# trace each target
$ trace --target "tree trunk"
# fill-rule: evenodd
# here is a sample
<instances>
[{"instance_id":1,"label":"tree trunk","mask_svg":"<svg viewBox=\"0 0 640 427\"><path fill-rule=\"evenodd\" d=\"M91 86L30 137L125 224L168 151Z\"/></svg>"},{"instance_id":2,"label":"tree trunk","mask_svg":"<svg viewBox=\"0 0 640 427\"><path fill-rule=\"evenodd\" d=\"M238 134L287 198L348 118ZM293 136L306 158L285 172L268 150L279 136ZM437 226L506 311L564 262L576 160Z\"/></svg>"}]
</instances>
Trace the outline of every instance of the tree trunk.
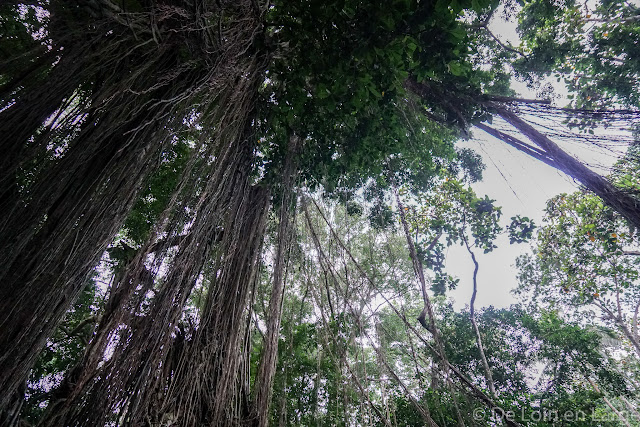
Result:
<instances>
[{"instance_id":1,"label":"tree trunk","mask_svg":"<svg viewBox=\"0 0 640 427\"><path fill-rule=\"evenodd\" d=\"M486 382L492 396L492 397L496 398L497 396L491 371L485 353L480 332L475 317L475 302L477 294L477 276L479 268L479 265L474 253L469 245L466 237L462 237L467 250L471 257L474 264L473 281L473 290L470 302L470 319L475 336L477 345L481 358Z\"/></svg>"},{"instance_id":2,"label":"tree trunk","mask_svg":"<svg viewBox=\"0 0 640 427\"><path fill-rule=\"evenodd\" d=\"M287 156L285 163L281 188L282 198L280 209L277 243L277 252L274 267L272 292L270 297L268 323L264 341L264 345L256 382L255 391L256 395L255 402L257 425L261 427L266 427L269 422L269 410L271 402L273 383L278 357L278 347L285 283L286 254L290 248L293 216L292 205L296 201L292 199L296 173L297 154L300 143L300 138L293 134L290 138Z\"/></svg>"},{"instance_id":3,"label":"tree trunk","mask_svg":"<svg viewBox=\"0 0 640 427\"><path fill-rule=\"evenodd\" d=\"M117 149L122 146L114 138L111 150L94 157L86 163L47 212L46 221L31 238L25 239L27 243L16 243L14 257L7 256L0 289L0 381L0 407L16 387L26 379L28 372L46 341L86 283L87 276L117 232L136 199L137 192L143 180L156 163L141 156L145 152L157 152L144 144L137 149L133 147L121 156L117 155ZM115 172L110 174L109 165L119 164ZM14 221L19 221L22 216L17 216Z\"/></svg>"},{"instance_id":4,"label":"tree trunk","mask_svg":"<svg viewBox=\"0 0 640 427\"><path fill-rule=\"evenodd\" d=\"M252 111L256 85L264 66L264 55L252 48L260 20L257 5L248 1L231 4L219 29L224 45L211 44L210 31L188 10L176 7L162 9L165 33L158 41L147 23L154 22L156 9L128 16L126 22L112 11L85 24L74 21L74 14L66 15L65 22L50 31L83 33L89 41L84 46L96 46L85 53L93 70L55 79L41 106L30 111L25 107L39 91L25 92L25 97L0 115L4 128L21 125L14 120L24 117L31 129L63 101L78 91L91 89L89 106L85 104L59 132L69 145L60 156L48 160L46 170L38 172L23 192L17 190L13 173L9 173L0 192L6 198L0 201L0 257L4 264L0 274L0 408L26 376L47 338L75 299L92 269L125 220L143 181L159 162L162 149L184 130L191 131L186 121L198 115L194 105L207 113L198 119L202 140L211 139L210 147L222 147L232 154L237 150L224 144L244 132L247 116ZM15 170L26 156L21 143L26 136L18 130L7 142L9 151L18 153L10 159ZM226 174L238 170L223 163L216 163L222 169L214 174L222 180L218 184L227 184ZM61 71L74 71L81 63L74 64L72 55L60 60ZM219 13L219 2L211 3L197 10L205 15ZM52 0L50 7L65 9L69 3ZM37 144L61 143L51 136ZM130 30L141 22L145 28L135 34ZM223 158L228 153L211 150L209 154ZM225 200L219 203L227 207L230 197L224 189ZM70 46L65 46L64 55L76 51ZM40 161L28 152L28 161ZM84 78L88 79L85 87L77 87ZM70 40L56 33L54 39ZM85 118L81 127L75 121ZM211 243L203 237L202 245Z\"/></svg>"},{"instance_id":5,"label":"tree trunk","mask_svg":"<svg viewBox=\"0 0 640 427\"><path fill-rule=\"evenodd\" d=\"M589 169L582 163L564 151L548 138L508 109L499 104L492 103L488 105L495 110L503 119L512 125L542 150L550 157L560 170L579 181L584 186L602 199L604 203L619 213L632 225L637 229L640 229L640 201L631 195L617 188L603 177Z\"/></svg>"}]
</instances>

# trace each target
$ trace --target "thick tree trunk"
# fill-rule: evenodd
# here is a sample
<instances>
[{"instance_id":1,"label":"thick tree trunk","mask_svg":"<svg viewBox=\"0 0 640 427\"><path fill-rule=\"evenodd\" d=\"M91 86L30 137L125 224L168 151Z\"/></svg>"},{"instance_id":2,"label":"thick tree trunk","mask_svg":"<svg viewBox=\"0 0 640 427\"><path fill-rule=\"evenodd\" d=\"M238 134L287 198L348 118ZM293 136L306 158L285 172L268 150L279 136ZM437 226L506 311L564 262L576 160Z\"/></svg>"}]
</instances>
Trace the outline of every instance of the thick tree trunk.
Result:
<instances>
[{"instance_id":1,"label":"thick tree trunk","mask_svg":"<svg viewBox=\"0 0 640 427\"><path fill-rule=\"evenodd\" d=\"M153 153L158 150L147 146L133 147L118 156L117 151L128 139L122 137L120 145L116 140L103 152L93 157L80 169L48 210L44 224L32 236L15 243L15 254L7 254L0 289L0 400L0 407L15 389L23 382L44 344L86 283L87 276L117 232L136 199L136 194L148 172L154 167L155 161L141 157L145 151ZM115 173L110 173L108 165L118 164ZM16 222L22 217L14 214ZM33 230L26 229L25 234Z\"/></svg>"},{"instance_id":2,"label":"thick tree trunk","mask_svg":"<svg viewBox=\"0 0 640 427\"><path fill-rule=\"evenodd\" d=\"M52 426L83 425L103 425L118 416L127 425L172 423L176 425L228 425L243 417L240 385L249 381L242 378L248 349L243 348L244 320L268 210L269 190L251 187L252 154L255 146L252 124L255 99L265 63L262 53L249 49L259 21L254 15L253 5L247 2L240 6L236 16L229 16L233 44L225 45L232 57L209 75L218 90L209 120L215 122L210 134L203 134L204 145L198 156L213 160L199 163L196 189L188 189L190 210L179 204L177 215L185 216L189 234L180 241L176 253L164 261L165 267L161 277L156 277L153 296L147 298L144 305L134 305L131 321L112 331L112 353L82 387L65 404L67 413L62 416L52 416L45 425ZM199 322L185 333L178 333L185 305L194 286L207 279L208 290L204 308L190 320ZM163 233L173 237L181 234L169 220ZM165 245L176 245L170 237ZM208 81L205 88L211 90Z\"/></svg>"},{"instance_id":3,"label":"thick tree trunk","mask_svg":"<svg viewBox=\"0 0 640 427\"><path fill-rule=\"evenodd\" d=\"M232 207L229 213L232 219L226 228L219 267L219 277L211 283L201 321L192 341L187 346L180 361L169 391L163 398L165 404L160 408L148 408L149 412L155 411L159 419L171 414L179 425L230 425L247 416L242 410L242 404L239 400L240 386L245 379L241 378L242 357L248 357L248 352L241 348L245 316L249 313L248 303L250 290L256 277L269 203L269 191L263 188L247 188L245 194L240 200L240 204Z\"/></svg>"},{"instance_id":4,"label":"thick tree trunk","mask_svg":"<svg viewBox=\"0 0 640 427\"><path fill-rule=\"evenodd\" d=\"M104 425L117 409L132 424L173 419L180 425L225 425L224 420L233 397L239 364L239 348L248 293L254 276L268 208L269 194L267 190L248 186L244 162L233 167L222 163L210 187L205 192L211 196L191 227L192 233L182 241L162 286L157 292L148 313L133 319L128 328L130 339L118 343L114 350L113 358L106 363L76 391L64 405L64 412L52 413L43 425L52 426L83 425ZM204 264L214 249L212 236L219 227L222 214L225 218L224 232L218 253L220 257L205 305L200 324L190 341L184 343L184 350L175 353L179 359L174 363L168 359L177 343L173 335L190 292L201 274ZM220 174L230 179L221 179Z\"/></svg>"},{"instance_id":5,"label":"thick tree trunk","mask_svg":"<svg viewBox=\"0 0 640 427\"><path fill-rule=\"evenodd\" d=\"M77 60L83 56L73 56L73 52L65 52L58 63L49 74L47 81L41 83L36 87L19 94L15 104L0 113L0 149L3 154L0 160L0 188L5 188L15 181L17 170L33 157L34 152L40 150L43 154L46 150L47 140L37 135L38 129L44 126L45 121L55 113L61 106L66 97L71 96L70 89L79 87L85 77L78 66L83 64ZM50 59L51 54L45 56Z\"/></svg>"},{"instance_id":6,"label":"thick tree trunk","mask_svg":"<svg viewBox=\"0 0 640 427\"><path fill-rule=\"evenodd\" d=\"M0 424L4 427L21 427L20 418L22 407L24 403L26 384L25 382L14 394L4 410L0 410Z\"/></svg>"},{"instance_id":7,"label":"thick tree trunk","mask_svg":"<svg viewBox=\"0 0 640 427\"><path fill-rule=\"evenodd\" d=\"M87 46L95 46L93 71L85 71L76 47L68 46L48 77L47 85L21 90L15 103L0 114L0 125L4 138L0 144L5 154L0 183L0 257L4 265L0 272L0 401L1 408L17 386L22 383L46 340L82 289L90 272L124 221L135 200L142 182L159 161L158 154L169 140L164 133L156 133L160 123L157 116L165 107L157 101L175 96L170 86L153 88L141 96L117 87L129 73L137 66L146 71L148 55L139 57L137 63L130 61L126 53L133 38L115 44L101 33L97 36L87 29ZM48 116L81 89L80 84L89 85L101 73L117 75L92 96L112 99L99 105L105 110L83 110L83 103L71 114L69 126L39 136L36 131ZM37 169L23 190L18 188L16 173L27 162ZM113 59L99 56L100 48L118 56L110 70L101 70L99 61ZM167 68L175 64L171 50L152 49L155 58L164 58ZM60 31L67 23L52 19L50 32ZM50 146L69 145L61 154L46 153ZM83 126L73 124L82 114L85 118ZM148 88L150 82L142 79L134 82ZM61 3L52 2L51 8L60 7ZM70 36L63 39L68 42L76 39ZM167 120L162 120L162 126L168 126ZM143 105L137 111L133 105Z\"/></svg>"},{"instance_id":8,"label":"thick tree trunk","mask_svg":"<svg viewBox=\"0 0 640 427\"><path fill-rule=\"evenodd\" d=\"M499 104L493 104L489 105L506 121L512 125L532 142L545 152L547 156L553 160L558 169L579 181L584 186L602 199L604 203L619 213L631 224L636 228L640 230L640 201L631 195L617 188L603 177L589 169L582 163L564 151L556 144L518 116L512 111Z\"/></svg>"},{"instance_id":9,"label":"thick tree trunk","mask_svg":"<svg viewBox=\"0 0 640 427\"><path fill-rule=\"evenodd\" d=\"M160 41L153 38L149 27L132 35L130 19L138 19L145 26L154 21L154 9L124 20L112 11L84 25L63 14L70 21L49 30L59 32L54 39L70 40L63 33L79 31L90 40L84 46L96 46L96 51L86 52L91 71L73 72L83 64L74 62L73 48L65 46L64 55L51 75L60 74L43 93L42 105L34 105L31 112L28 107L42 88L22 93L24 97L0 115L1 124L10 134L2 146L11 152L10 168L0 192L0 258L4 264L0 274L0 408L26 376L47 338L75 299L92 269L121 226L134 202L141 183L160 160L159 152L185 127L185 116L193 121L195 98L199 107L211 114L201 118L204 140L208 135L206 129L219 128L225 120L227 133L243 133L247 113L255 107L245 103L256 93L255 82L259 80L262 65L252 46L260 20L246 17L257 12L254 3L231 3L220 31L230 31L223 46L211 43L210 33L195 16L177 6L163 10L164 30ZM15 172L25 160L40 162L29 149L25 152L24 141L60 103L82 89L84 77L91 88L91 109L82 109L59 132L69 143L62 155L49 159L48 168L35 176L23 192L15 186ZM61 143L54 135L37 142L40 148ZM218 2L208 4L206 13L218 13ZM69 3L56 1L49 6L64 9ZM16 120L25 120L25 129L17 128ZM73 121L85 117L82 129ZM216 135L211 145L216 147L221 137ZM235 85L244 85L241 91L234 93ZM230 172L221 163L222 175ZM225 157L222 152L211 155Z\"/></svg>"}]
</instances>

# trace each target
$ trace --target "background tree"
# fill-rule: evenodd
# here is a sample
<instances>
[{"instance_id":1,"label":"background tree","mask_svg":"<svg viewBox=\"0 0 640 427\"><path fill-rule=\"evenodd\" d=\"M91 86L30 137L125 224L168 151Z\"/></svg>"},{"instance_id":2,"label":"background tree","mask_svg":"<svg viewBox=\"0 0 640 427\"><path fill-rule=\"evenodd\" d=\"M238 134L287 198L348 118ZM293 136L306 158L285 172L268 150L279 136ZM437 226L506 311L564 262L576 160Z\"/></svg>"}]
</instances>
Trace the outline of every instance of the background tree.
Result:
<instances>
[{"instance_id":1,"label":"background tree","mask_svg":"<svg viewBox=\"0 0 640 427\"><path fill-rule=\"evenodd\" d=\"M510 108L504 69L484 70L472 49L482 45L482 37L470 36L468 14L484 21L497 5L491 2L341 1L318 2L144 1L11 2L2 7L3 65L0 75L0 147L3 153L0 181L0 254L4 263L0 279L0 332L0 407L17 423L16 391L93 272L113 274L92 333L82 355L49 393L49 405L38 422L43 425L168 424L187 425L258 424L312 416L275 395L277 405L268 410L274 382L287 385L308 367L276 362L279 356L309 347L298 335L307 327L318 343L313 412L328 422L392 423L393 400L429 425L469 420L470 401L493 407L503 404L482 390L483 383L452 365L437 327L441 320L431 305L427 281L400 202L394 215L391 189L400 188L422 195L441 191L458 197L447 233L471 247L468 231L478 246L490 250L498 211L489 199L480 199L461 186L441 185L445 172L461 168L476 176L480 170L472 155L452 149L455 138L493 114L504 117L540 148L520 147L578 177L633 224L640 223L635 194L621 190L572 159ZM411 334L411 355L394 353L377 307L381 298ZM403 311L413 268L418 275L424 330L416 330ZM403 259L398 245L403 235L391 235L396 219L401 219L412 265L405 258L399 269L379 259ZM423 392L425 382L415 383L402 366L413 359L417 371L427 368L435 395ZM317 197L320 193L344 207L327 209ZM354 222L339 223L332 212L353 216ZM100 260L115 262L111 268L97 267Z\"/></svg>"},{"instance_id":2,"label":"background tree","mask_svg":"<svg viewBox=\"0 0 640 427\"><path fill-rule=\"evenodd\" d=\"M611 1L590 3L575 1L552 2L551 1L522 1L522 9L518 14L523 56L516 61L515 68L521 76L533 84L541 77L552 75L565 84L570 93L571 105L579 109L601 109L610 107L623 106L634 109L640 105L638 95L638 38L640 34L640 19L637 5L623 1Z\"/></svg>"}]
</instances>

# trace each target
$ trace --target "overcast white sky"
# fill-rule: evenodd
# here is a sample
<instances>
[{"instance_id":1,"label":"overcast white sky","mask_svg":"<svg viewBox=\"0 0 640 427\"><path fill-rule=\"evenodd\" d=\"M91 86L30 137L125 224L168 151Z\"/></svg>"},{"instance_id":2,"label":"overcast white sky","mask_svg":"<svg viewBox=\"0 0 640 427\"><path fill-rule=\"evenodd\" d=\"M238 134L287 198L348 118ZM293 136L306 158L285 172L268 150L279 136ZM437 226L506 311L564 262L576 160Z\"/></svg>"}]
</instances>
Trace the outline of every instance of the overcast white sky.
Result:
<instances>
[{"instance_id":1,"label":"overcast white sky","mask_svg":"<svg viewBox=\"0 0 640 427\"><path fill-rule=\"evenodd\" d=\"M459 147L471 148L481 155L486 166L483 181L472 186L480 198L486 194L502 207L503 223L506 227L511 217L520 214L534 219L537 225L541 225L543 213L547 200L558 194L575 191L578 187L571 178L488 135L479 129L473 131L474 138L458 143ZM515 263L517 256L530 251L530 244L510 245L507 236L503 235L497 241L498 248L489 254L482 254L480 250L475 252L479 263L477 308L492 305L496 307L507 307L516 301L509 291L517 285ZM460 246L449 248L446 259L447 271L461 279L458 288L449 294L455 303L455 307L459 309L468 304L471 296L473 265L468 253ZM575 141L555 141L564 148L588 163L609 166L615 161L615 156L610 153L594 150L594 146L581 145ZM515 23L509 23L497 18L492 21L491 28L504 41L517 45L518 39L515 29ZM521 83L513 82L513 86L524 98L535 98L535 94L530 91ZM565 90L554 82L555 90L561 96L555 103L563 107L566 98L562 96Z\"/></svg>"},{"instance_id":2,"label":"overcast white sky","mask_svg":"<svg viewBox=\"0 0 640 427\"><path fill-rule=\"evenodd\" d=\"M477 129L473 132L476 138L459 143L459 146L471 148L481 155L487 167L485 171L483 181L472 185L478 196L486 195L495 200L497 205L502 207L504 226L509 223L511 217L520 214L534 219L537 224L541 224L542 215L547 200L560 193L574 191L577 187L571 179L554 169L526 155ZM510 292L516 285L516 270L514 266L516 257L530 250L530 244L510 245L506 235L501 235L495 244L499 247L489 254L483 254L479 249L475 252L480 266L478 276L478 293L475 307L489 306L506 307L515 302ZM458 245L448 250L446 261L448 271L461 279L457 289L450 294L455 301L456 308L461 308L468 304L471 295L473 264L466 250Z\"/></svg>"}]
</instances>

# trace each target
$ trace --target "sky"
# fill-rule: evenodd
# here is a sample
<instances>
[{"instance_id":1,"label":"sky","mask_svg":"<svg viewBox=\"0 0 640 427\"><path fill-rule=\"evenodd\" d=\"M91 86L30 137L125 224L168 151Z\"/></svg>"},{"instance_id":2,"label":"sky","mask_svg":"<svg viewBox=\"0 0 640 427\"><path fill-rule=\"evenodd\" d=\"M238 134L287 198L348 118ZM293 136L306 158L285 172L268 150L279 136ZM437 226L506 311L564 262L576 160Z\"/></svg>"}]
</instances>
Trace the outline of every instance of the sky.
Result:
<instances>
[{"instance_id":1,"label":"sky","mask_svg":"<svg viewBox=\"0 0 640 427\"><path fill-rule=\"evenodd\" d=\"M566 175L551 167L522 153L480 130L475 128L471 139L459 142L457 146L461 148L470 148L481 155L486 166L482 181L471 185L479 197L486 195L495 200L495 206L502 206L502 225L507 226L512 216L519 215L533 219L538 227L543 224L542 220L547 200L561 193L570 193L580 189L579 184ZM507 234L499 236L495 244L499 247L489 254L483 254L481 250L474 251L479 262L478 285L478 293L476 301L476 308L489 306L506 307L518 301L509 293L517 284L515 262L518 256L531 251L531 244L526 243L510 245ZM469 303L472 290L472 277L474 265L464 247L456 246L449 249L446 258L447 272L461 279L456 291L450 293L456 308L460 309ZM622 153L623 145L613 147L613 151L598 148L579 139L553 140L566 151L572 154L601 174L607 175L607 171ZM494 120L494 125L498 124L499 120ZM605 130L599 133L606 135Z\"/></svg>"},{"instance_id":2,"label":"sky","mask_svg":"<svg viewBox=\"0 0 640 427\"><path fill-rule=\"evenodd\" d=\"M520 215L532 218L539 227L542 223L543 211L548 200L556 195L575 191L580 187L572 178L522 153L474 127L472 138L458 143L458 147L470 148L481 155L486 167L483 181L471 185L479 197L486 195L495 200L495 204L502 207L502 224L506 227L512 216ZM518 256L531 251L531 245L526 243L510 245L507 235L500 235L495 244L499 247L488 255L477 249L475 254L479 263L478 282L478 293L475 306L479 308L488 306L507 307L517 301L510 291L517 286L515 262ZM471 297L472 287L473 264L465 248L455 246L448 249L446 258L447 272L461 280L455 290L449 293L456 309L461 309L468 305ZM569 138L562 141L554 141L564 149L593 167L597 172L606 174L605 170L615 162L616 155L606 150L600 150L579 140ZM504 42L508 41L515 45L519 44L515 22L504 21L502 13L497 13L489 28ZM567 102L565 87L551 79L557 97L553 104L563 107ZM536 94L520 82L512 81L512 87L524 98L536 98ZM494 120L494 125L500 125L499 120Z\"/></svg>"},{"instance_id":3,"label":"sky","mask_svg":"<svg viewBox=\"0 0 640 427\"><path fill-rule=\"evenodd\" d=\"M517 215L527 216L533 219L538 226L542 223L543 210L548 200L557 194L574 191L578 188L571 178L488 135L478 129L474 129L474 138L457 144L460 147L470 148L481 155L486 166L482 182L471 185L479 197L487 195L496 201L496 205L502 207L502 225L508 225L511 217ZM476 300L476 308L492 305L496 307L507 307L516 301L509 291L517 285L515 263L516 257L532 250L528 243L510 245L508 236L502 234L495 243L499 247L489 254L483 254L481 250L474 251L479 264L478 281L478 294ZM474 266L466 249L460 246L455 246L448 249L446 261L447 269L451 274L461 279L456 290L450 294L454 301L455 308L462 308L469 303L472 289L472 275Z\"/></svg>"}]
</instances>

